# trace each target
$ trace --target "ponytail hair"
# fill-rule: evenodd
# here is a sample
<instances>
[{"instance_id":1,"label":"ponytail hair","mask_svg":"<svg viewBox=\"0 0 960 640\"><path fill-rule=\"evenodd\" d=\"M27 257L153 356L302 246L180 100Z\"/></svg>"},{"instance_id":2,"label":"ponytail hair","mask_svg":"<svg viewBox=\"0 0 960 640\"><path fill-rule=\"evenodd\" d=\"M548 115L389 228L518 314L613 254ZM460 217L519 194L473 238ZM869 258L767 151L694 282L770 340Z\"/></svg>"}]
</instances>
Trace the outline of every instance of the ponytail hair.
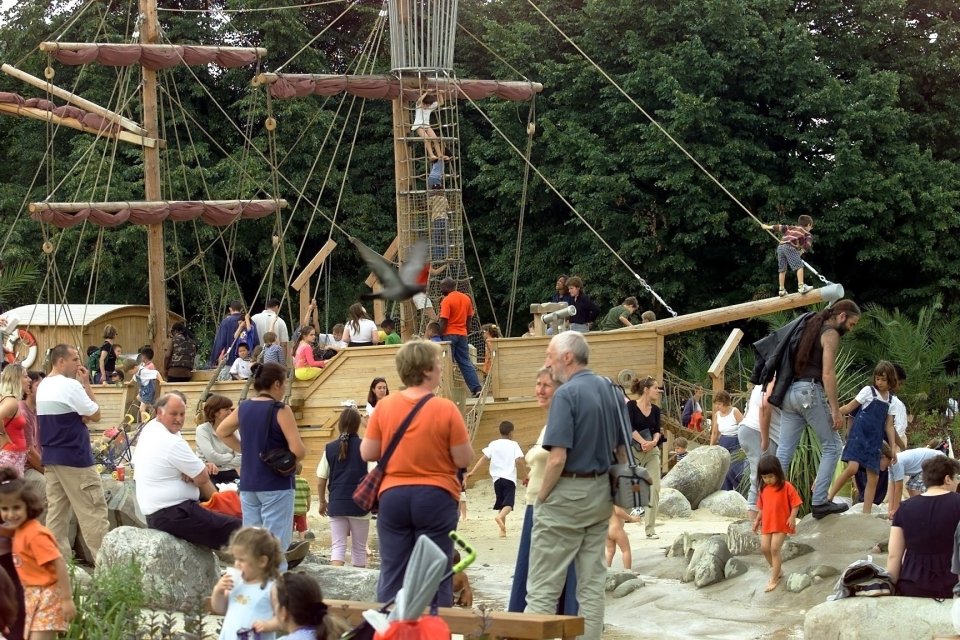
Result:
<instances>
[{"instance_id":1,"label":"ponytail hair","mask_svg":"<svg viewBox=\"0 0 960 640\"><path fill-rule=\"evenodd\" d=\"M287 610L288 615L298 627L314 627L316 640L335 640L350 628L343 620L329 612L327 606L323 601L321 588L314 578L304 572L285 572L276 583L277 605Z\"/></svg>"},{"instance_id":2,"label":"ponytail hair","mask_svg":"<svg viewBox=\"0 0 960 640\"><path fill-rule=\"evenodd\" d=\"M795 352L794 372L800 373L808 363L811 354L814 349L816 342L820 337L824 323L842 313L855 317L861 316L861 310L851 299L841 299L829 307L816 314L806 322L803 332Z\"/></svg>"},{"instance_id":3,"label":"ponytail hair","mask_svg":"<svg viewBox=\"0 0 960 640\"><path fill-rule=\"evenodd\" d=\"M337 460L342 461L346 459L348 450L348 445L350 436L358 433L359 428L361 421L361 415L358 409L352 405L344 408L340 416L338 424L339 430L339 448Z\"/></svg>"}]
</instances>

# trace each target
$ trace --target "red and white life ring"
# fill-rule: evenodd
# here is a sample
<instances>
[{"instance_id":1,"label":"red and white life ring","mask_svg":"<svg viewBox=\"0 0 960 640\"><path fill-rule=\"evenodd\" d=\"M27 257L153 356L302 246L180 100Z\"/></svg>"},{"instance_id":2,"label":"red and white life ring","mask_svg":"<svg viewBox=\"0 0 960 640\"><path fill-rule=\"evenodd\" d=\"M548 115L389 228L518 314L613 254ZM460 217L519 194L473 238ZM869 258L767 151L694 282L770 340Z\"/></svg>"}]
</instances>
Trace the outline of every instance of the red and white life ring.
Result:
<instances>
[{"instance_id":1,"label":"red and white life ring","mask_svg":"<svg viewBox=\"0 0 960 640\"><path fill-rule=\"evenodd\" d=\"M38 347L35 337L26 329L18 328L15 332L10 334L7 338L3 346L4 352L4 358L7 363L17 363L27 368L33 365L37 359Z\"/></svg>"}]
</instances>

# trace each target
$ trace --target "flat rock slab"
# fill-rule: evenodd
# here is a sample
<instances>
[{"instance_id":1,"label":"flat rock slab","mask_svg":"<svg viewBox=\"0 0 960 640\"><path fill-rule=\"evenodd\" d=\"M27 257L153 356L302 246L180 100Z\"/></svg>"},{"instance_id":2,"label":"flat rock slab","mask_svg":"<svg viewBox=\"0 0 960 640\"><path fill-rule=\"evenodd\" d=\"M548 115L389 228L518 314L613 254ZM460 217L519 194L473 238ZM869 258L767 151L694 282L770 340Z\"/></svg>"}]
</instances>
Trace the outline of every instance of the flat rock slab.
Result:
<instances>
[{"instance_id":1,"label":"flat rock slab","mask_svg":"<svg viewBox=\"0 0 960 640\"><path fill-rule=\"evenodd\" d=\"M811 640L875 640L882 638L901 640L929 640L936 635L953 636L955 632L951 617L952 601L937 602L933 599L887 596L872 598L848 598L819 604L808 611L804 620L804 637Z\"/></svg>"}]
</instances>

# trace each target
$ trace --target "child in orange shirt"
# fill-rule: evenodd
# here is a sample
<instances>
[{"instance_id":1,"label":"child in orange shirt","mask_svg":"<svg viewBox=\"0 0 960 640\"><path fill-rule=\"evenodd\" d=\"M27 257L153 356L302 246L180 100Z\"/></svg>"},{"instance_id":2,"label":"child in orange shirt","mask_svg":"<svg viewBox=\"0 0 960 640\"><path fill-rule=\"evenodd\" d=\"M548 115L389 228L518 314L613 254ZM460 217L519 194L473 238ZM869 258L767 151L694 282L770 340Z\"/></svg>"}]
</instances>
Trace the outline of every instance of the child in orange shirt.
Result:
<instances>
[{"instance_id":1,"label":"child in orange shirt","mask_svg":"<svg viewBox=\"0 0 960 640\"><path fill-rule=\"evenodd\" d=\"M52 640L57 637L57 632L66 631L70 622L76 614L67 567L52 533L36 519L43 511L42 499L11 467L0 468L0 519L5 527L15 530L12 548L18 575L23 586L26 612L24 635L32 640Z\"/></svg>"},{"instance_id":2,"label":"child in orange shirt","mask_svg":"<svg viewBox=\"0 0 960 640\"><path fill-rule=\"evenodd\" d=\"M771 576L764 592L770 592L777 587L781 578L781 550L787 534L795 534L796 518L802 500L793 485L785 479L785 475L778 459L771 455L764 455L759 461L757 470L758 480L757 514L752 530L761 532L761 551L771 567Z\"/></svg>"}]
</instances>

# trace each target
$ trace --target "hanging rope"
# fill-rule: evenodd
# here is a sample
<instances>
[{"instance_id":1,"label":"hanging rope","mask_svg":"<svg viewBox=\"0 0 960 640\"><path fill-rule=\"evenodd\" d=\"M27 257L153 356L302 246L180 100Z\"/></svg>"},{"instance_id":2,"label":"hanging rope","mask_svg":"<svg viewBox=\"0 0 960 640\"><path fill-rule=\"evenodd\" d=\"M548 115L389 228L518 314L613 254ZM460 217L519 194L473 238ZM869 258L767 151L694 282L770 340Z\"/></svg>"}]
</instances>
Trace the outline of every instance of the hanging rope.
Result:
<instances>
[{"instance_id":1,"label":"hanging rope","mask_svg":"<svg viewBox=\"0 0 960 640\"><path fill-rule=\"evenodd\" d=\"M528 4L532 7L586 60L653 125L707 177L714 183L762 229L763 222L758 218L717 178L702 164L651 115L640 105L602 68L571 38L531 0L527 0ZM829 281L804 261L806 267L821 279L826 285ZM763 230L773 238L779 242L779 238L771 231Z\"/></svg>"},{"instance_id":2,"label":"hanging rope","mask_svg":"<svg viewBox=\"0 0 960 640\"><path fill-rule=\"evenodd\" d=\"M527 142L524 166L524 175L521 199L515 255L510 297L508 309L508 318L505 337L510 337L514 316L514 310L520 266L520 260L523 232L523 227L528 194L530 160L532 152L533 139L536 129L534 122L535 116L535 96L529 108L527 126Z\"/></svg>"}]
</instances>

